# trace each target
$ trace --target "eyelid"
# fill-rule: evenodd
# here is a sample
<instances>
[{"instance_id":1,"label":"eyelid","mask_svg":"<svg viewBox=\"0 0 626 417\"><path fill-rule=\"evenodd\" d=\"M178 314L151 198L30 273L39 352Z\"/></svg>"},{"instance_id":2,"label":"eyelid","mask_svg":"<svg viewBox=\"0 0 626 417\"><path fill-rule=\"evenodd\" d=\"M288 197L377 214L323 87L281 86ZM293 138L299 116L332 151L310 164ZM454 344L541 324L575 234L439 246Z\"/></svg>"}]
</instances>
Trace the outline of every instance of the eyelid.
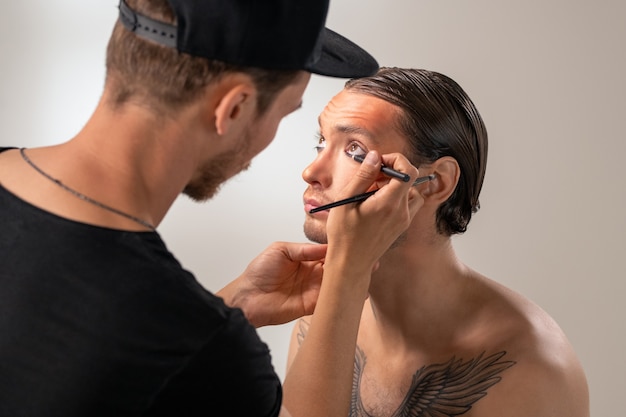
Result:
<instances>
[{"instance_id":1,"label":"eyelid","mask_svg":"<svg viewBox=\"0 0 626 417\"><path fill-rule=\"evenodd\" d=\"M359 141L355 139L348 138L348 143L344 149L344 153L351 158L356 155L365 155L368 151L368 147L363 144ZM315 135L318 143L312 148L318 152L318 153L325 149L327 145L326 140L321 131L317 131ZM353 147L357 147L361 151L351 151L350 148Z\"/></svg>"},{"instance_id":2,"label":"eyelid","mask_svg":"<svg viewBox=\"0 0 626 417\"><path fill-rule=\"evenodd\" d=\"M351 140L348 144L344 152L349 156L352 157L355 155L363 155L367 154L368 150L368 148L367 147L356 140ZM353 152L349 151L350 147L353 147L351 146L356 146L362 150L362 152Z\"/></svg>"}]
</instances>

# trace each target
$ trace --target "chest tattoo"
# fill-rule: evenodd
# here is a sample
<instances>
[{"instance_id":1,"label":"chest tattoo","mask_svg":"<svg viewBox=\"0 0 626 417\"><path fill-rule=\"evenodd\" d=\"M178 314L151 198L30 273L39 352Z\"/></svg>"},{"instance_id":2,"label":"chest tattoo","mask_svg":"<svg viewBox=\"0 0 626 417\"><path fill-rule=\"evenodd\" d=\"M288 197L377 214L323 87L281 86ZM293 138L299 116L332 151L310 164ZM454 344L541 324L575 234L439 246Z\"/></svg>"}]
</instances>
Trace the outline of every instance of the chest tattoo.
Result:
<instances>
[{"instance_id":1,"label":"chest tattoo","mask_svg":"<svg viewBox=\"0 0 626 417\"><path fill-rule=\"evenodd\" d=\"M462 415L470 410L473 404L485 396L489 388L501 381L501 373L516 363L505 359L506 351L488 355L484 352L472 359L466 361L454 357L445 363L425 365L418 369L413 375L410 387L401 403L391 417L450 417ZM366 354L357 346L355 357L350 413L349 417L377 417L365 410L360 393L361 380L366 364ZM298 342L302 342L308 330L308 323L300 319L299 325Z\"/></svg>"}]
</instances>

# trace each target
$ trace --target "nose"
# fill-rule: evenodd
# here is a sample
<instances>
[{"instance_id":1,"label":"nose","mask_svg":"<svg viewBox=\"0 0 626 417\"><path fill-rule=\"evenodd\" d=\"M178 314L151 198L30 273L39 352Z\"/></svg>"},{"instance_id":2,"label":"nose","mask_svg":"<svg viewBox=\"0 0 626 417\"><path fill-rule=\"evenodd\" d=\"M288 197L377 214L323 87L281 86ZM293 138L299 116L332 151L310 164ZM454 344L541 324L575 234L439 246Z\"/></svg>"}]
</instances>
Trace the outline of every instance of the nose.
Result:
<instances>
[{"instance_id":1,"label":"nose","mask_svg":"<svg viewBox=\"0 0 626 417\"><path fill-rule=\"evenodd\" d=\"M311 185L317 184L322 187L325 188L329 187L332 181L332 166L331 161L328 160L329 152L321 152L316 157L313 162L304 169L302 173L302 177L304 181Z\"/></svg>"}]
</instances>

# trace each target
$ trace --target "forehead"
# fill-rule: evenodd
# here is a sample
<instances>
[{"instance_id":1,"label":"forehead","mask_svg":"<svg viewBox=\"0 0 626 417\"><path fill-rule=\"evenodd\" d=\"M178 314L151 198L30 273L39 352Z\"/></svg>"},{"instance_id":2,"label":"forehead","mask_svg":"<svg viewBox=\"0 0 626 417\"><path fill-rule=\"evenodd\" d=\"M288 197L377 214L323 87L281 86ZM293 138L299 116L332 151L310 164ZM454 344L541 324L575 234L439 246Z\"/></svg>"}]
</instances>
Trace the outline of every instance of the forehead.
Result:
<instances>
[{"instance_id":1,"label":"forehead","mask_svg":"<svg viewBox=\"0 0 626 417\"><path fill-rule=\"evenodd\" d=\"M328 140L330 135L339 134L359 137L370 142L375 145L390 145L389 141L394 138L393 142L400 140L403 145L406 141L399 136L398 121L401 111L398 107L382 99L366 94L349 90L343 90L330 101L320 115L319 122L322 133Z\"/></svg>"}]
</instances>

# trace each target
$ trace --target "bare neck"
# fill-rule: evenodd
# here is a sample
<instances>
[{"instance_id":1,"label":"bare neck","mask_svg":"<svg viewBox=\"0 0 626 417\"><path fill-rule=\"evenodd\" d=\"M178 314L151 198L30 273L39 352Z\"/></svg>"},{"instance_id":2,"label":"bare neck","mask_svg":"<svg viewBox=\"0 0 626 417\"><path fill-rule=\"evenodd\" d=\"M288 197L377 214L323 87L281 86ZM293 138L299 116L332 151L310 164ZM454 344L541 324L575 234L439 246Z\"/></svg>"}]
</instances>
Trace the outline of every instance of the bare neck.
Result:
<instances>
[{"instance_id":1,"label":"bare neck","mask_svg":"<svg viewBox=\"0 0 626 417\"><path fill-rule=\"evenodd\" d=\"M192 130L180 127L186 125L185 114L181 114L179 121L158 118L153 114L139 107L131 107L119 112L113 111L105 106L101 106L81 132L64 146L64 151L81 157L73 164L80 164L81 171L92 176L91 182L104 175L111 187L122 191L118 196L149 215L154 224L159 224L172 204L191 177L195 166Z\"/></svg>"},{"instance_id":2,"label":"bare neck","mask_svg":"<svg viewBox=\"0 0 626 417\"><path fill-rule=\"evenodd\" d=\"M201 135L193 108L182 110L175 119L160 118L143 108L130 104L117 111L108 106L103 98L92 116L78 134L67 142L57 145L26 150L30 160L50 176L94 200L140 219L154 226L161 222L171 205L189 181L199 163L196 155L200 155L199 144L209 142L200 140ZM102 226L130 230L144 230L135 222L77 198L46 179L26 164L17 154L6 157L11 167L11 171L1 172L3 185L13 193L34 205L58 215L74 220Z\"/></svg>"},{"instance_id":3,"label":"bare neck","mask_svg":"<svg viewBox=\"0 0 626 417\"><path fill-rule=\"evenodd\" d=\"M450 238L442 236L423 238L414 238L424 234L417 232L407 236L407 240L386 253L379 269L373 274L369 298L364 317L371 317L369 322L381 335L381 340L386 340L398 347L417 343L425 347L430 341L448 339L452 336L444 333L456 328L467 318L466 313L471 310L475 302L470 289L474 273L457 258Z\"/></svg>"}]
</instances>

